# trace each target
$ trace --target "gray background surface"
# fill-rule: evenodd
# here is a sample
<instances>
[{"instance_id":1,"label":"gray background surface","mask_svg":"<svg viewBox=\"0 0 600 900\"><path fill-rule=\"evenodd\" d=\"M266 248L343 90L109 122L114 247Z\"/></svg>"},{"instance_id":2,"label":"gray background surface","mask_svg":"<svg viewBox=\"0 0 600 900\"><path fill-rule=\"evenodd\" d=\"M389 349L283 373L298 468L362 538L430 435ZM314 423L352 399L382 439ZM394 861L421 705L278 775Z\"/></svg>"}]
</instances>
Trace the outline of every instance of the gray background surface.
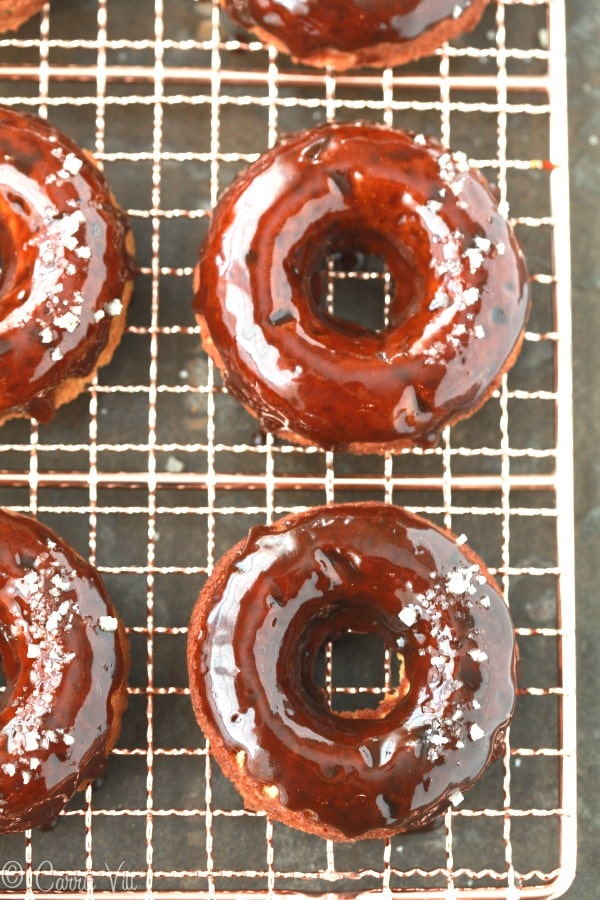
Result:
<instances>
[{"instance_id":1,"label":"gray background surface","mask_svg":"<svg viewBox=\"0 0 600 900\"><path fill-rule=\"evenodd\" d=\"M576 554L578 613L579 813L580 845L577 878L566 896L571 900L591 900L600 894L600 862L598 854L600 807L597 788L599 775L598 741L600 734L598 720L599 672L597 650L599 613L596 570L600 533L600 429L596 406L600 398L597 374L597 341L600 330L600 218L597 213L600 195L600 4L593 0L567 0L571 174L574 350Z\"/></svg>"}]
</instances>

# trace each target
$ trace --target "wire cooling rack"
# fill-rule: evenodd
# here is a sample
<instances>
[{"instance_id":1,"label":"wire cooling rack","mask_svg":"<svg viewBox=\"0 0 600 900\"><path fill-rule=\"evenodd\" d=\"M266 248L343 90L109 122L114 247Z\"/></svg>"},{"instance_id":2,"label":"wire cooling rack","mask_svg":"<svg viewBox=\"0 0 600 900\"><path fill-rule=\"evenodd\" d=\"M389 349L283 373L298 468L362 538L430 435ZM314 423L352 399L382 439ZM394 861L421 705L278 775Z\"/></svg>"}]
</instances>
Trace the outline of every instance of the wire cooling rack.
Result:
<instances>
[{"instance_id":1,"label":"wire cooling rack","mask_svg":"<svg viewBox=\"0 0 600 900\"><path fill-rule=\"evenodd\" d=\"M574 654L569 280L564 13L562 0L492 1L477 31L431 58L401 70L352 74L307 70L233 30L215 4L185 0L113 0L62 0L0 43L0 99L47 116L96 154L134 227L140 270L126 334L113 362L82 397L61 411L49 426L12 421L0 430L0 500L4 505L38 515L98 565L129 628L133 662L128 713L103 786L76 797L53 831L3 837L0 846L0 895L122 896L137 890L150 896L237 897L275 896L479 898L557 897L568 888L575 866ZM520 652L520 695L505 754L439 827L427 832L348 845L320 841L248 812L212 762L190 708L185 667L185 632L193 602L216 558L258 522L332 500L380 499L397 503L465 534L499 579L513 612ZM476 416L448 431L434 451L356 457L293 447L256 433L256 424L223 389L219 376L202 352L190 307L191 274L212 207L235 173L276 141L279 134L327 120L368 119L432 134L463 152L493 181L526 249L533 286L533 309L521 357L494 396ZM367 638L353 635L329 648L324 674L334 704L367 703L389 684L390 670ZM357 258L331 274L329 301L379 290L385 299L386 277Z\"/></svg>"}]
</instances>

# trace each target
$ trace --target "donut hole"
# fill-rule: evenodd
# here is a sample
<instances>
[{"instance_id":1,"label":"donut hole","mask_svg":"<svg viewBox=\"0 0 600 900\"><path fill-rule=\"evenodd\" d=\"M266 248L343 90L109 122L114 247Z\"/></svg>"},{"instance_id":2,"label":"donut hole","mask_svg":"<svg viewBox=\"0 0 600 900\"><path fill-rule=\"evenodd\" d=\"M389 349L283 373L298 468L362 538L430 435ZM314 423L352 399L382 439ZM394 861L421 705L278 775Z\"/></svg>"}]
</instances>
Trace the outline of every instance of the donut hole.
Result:
<instances>
[{"instance_id":1,"label":"donut hole","mask_svg":"<svg viewBox=\"0 0 600 900\"><path fill-rule=\"evenodd\" d=\"M408 693L409 687L402 655L389 649L380 634L349 629L322 645L315 659L314 674L315 685L326 693L332 714L343 717L379 718L386 713L390 701L396 701Z\"/></svg>"},{"instance_id":2,"label":"donut hole","mask_svg":"<svg viewBox=\"0 0 600 900\"><path fill-rule=\"evenodd\" d=\"M327 250L310 268L309 289L311 304L316 315L337 331L353 336L363 333L380 334L399 327L420 304L426 291L423 275L419 274L411 247L398 242L393 244L388 239L377 234L360 234L342 232L323 242Z\"/></svg>"},{"instance_id":3,"label":"donut hole","mask_svg":"<svg viewBox=\"0 0 600 900\"><path fill-rule=\"evenodd\" d=\"M383 332L389 323L389 306L395 291L395 285L386 270L384 258L377 254L364 253L358 250L347 249L338 251L322 258L313 277L313 294L320 312L340 327L351 330L358 329L374 333Z\"/></svg>"}]
</instances>

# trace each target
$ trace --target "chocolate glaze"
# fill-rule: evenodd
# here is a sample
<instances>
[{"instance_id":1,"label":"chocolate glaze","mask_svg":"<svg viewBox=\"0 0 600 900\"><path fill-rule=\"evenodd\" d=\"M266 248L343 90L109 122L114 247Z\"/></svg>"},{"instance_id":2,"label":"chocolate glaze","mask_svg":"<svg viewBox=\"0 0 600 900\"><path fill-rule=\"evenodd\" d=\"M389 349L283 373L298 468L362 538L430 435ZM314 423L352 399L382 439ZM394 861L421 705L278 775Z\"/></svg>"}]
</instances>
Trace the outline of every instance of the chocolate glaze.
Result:
<instances>
[{"instance_id":1,"label":"chocolate glaze","mask_svg":"<svg viewBox=\"0 0 600 900\"><path fill-rule=\"evenodd\" d=\"M45 0L9 0L9 2L4 2L0 3L0 32L15 30L28 19L41 10L44 4Z\"/></svg>"},{"instance_id":2,"label":"chocolate glaze","mask_svg":"<svg viewBox=\"0 0 600 900\"><path fill-rule=\"evenodd\" d=\"M126 704L126 681L129 665L126 635L96 571L49 529L24 516L0 510L0 650L7 686L2 698L0 713L0 833L19 831L52 822L78 787L83 786L104 770L105 759L118 737L122 712Z\"/></svg>"},{"instance_id":3,"label":"chocolate glaze","mask_svg":"<svg viewBox=\"0 0 600 900\"><path fill-rule=\"evenodd\" d=\"M364 65L381 67L398 64L431 53L443 43L474 27L482 15L488 0L377 0L249 0L220 0L233 21L256 33L263 39L274 43L300 61L317 66L328 64L340 69Z\"/></svg>"},{"instance_id":4,"label":"chocolate glaze","mask_svg":"<svg viewBox=\"0 0 600 900\"><path fill-rule=\"evenodd\" d=\"M376 502L313 509L266 527L256 527L218 565L199 598L190 622L188 661L193 707L218 761L243 795L246 803L296 827L339 840L379 836L425 826L460 797L500 751L515 701L515 649L512 623L501 594L480 559L467 546L458 546L454 536L399 508ZM409 686L388 697L373 713L335 714L329 709L325 693L314 681L313 667L320 647L350 629L379 634L392 654L402 654Z\"/></svg>"},{"instance_id":5,"label":"chocolate glaze","mask_svg":"<svg viewBox=\"0 0 600 900\"><path fill-rule=\"evenodd\" d=\"M444 426L472 413L487 399L520 347L529 304L529 286L524 260L509 223L499 214L496 200L483 176L469 167L464 154L448 152L432 140L369 124L327 125L288 137L241 174L219 202L200 257L194 303L206 348L223 368L227 388L258 415L263 428L325 447L361 451L436 443ZM315 274L323 257L348 248L382 255L396 285L389 312L390 326L376 333L328 315L315 297Z\"/></svg>"},{"instance_id":6,"label":"chocolate glaze","mask_svg":"<svg viewBox=\"0 0 600 900\"><path fill-rule=\"evenodd\" d=\"M42 119L0 107L0 419L22 413L43 420L53 417L55 392L68 379L89 376L109 340L112 319L121 313L124 289L132 274L133 264L126 247L128 229L125 217L115 204L102 173L71 140Z\"/></svg>"}]
</instances>

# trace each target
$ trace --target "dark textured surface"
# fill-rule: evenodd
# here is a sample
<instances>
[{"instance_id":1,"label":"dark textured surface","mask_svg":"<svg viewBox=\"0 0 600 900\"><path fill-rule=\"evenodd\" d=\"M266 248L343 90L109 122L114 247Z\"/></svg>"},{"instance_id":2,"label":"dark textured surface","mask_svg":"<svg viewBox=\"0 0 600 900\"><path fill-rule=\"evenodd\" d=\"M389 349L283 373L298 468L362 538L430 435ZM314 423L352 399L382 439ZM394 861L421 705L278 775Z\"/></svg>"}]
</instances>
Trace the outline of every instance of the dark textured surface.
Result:
<instances>
[{"instance_id":1,"label":"dark textured surface","mask_svg":"<svg viewBox=\"0 0 600 900\"><path fill-rule=\"evenodd\" d=\"M597 339L600 332L600 253L600 220L597 213L600 196L600 72L598 47L600 40L600 6L587 0L567 0L570 120L574 343L575 460L576 568L578 607L579 818L580 842L577 878L567 895L570 900L591 900L599 895L600 863L597 852L600 823L600 808L597 789L599 770L598 739L600 735L598 701L600 685L597 648L599 615L596 565L600 535L600 459L598 452L600 432L598 415Z\"/></svg>"}]
</instances>

